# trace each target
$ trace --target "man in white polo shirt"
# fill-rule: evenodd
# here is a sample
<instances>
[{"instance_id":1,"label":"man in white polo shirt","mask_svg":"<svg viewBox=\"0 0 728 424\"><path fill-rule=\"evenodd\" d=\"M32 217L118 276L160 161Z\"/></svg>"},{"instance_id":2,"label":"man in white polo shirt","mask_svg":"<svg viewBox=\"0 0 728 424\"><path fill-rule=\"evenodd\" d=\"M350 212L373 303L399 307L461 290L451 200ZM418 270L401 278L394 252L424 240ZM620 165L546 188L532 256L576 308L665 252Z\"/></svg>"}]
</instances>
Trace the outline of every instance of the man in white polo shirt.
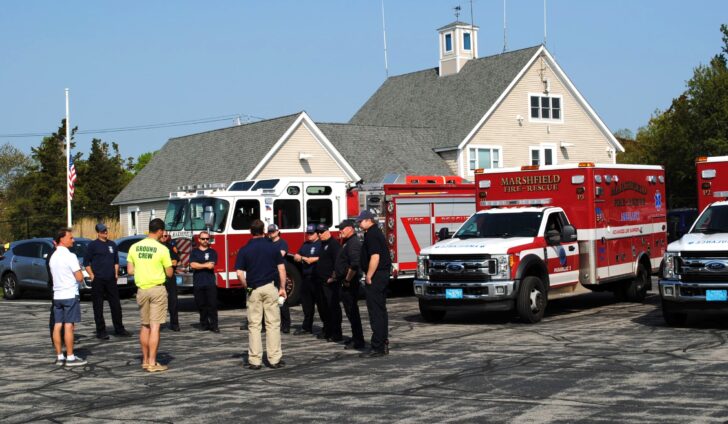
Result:
<instances>
[{"instance_id":1,"label":"man in white polo shirt","mask_svg":"<svg viewBox=\"0 0 728 424\"><path fill-rule=\"evenodd\" d=\"M57 356L56 364L70 367L86 365L87 361L75 356L73 350L75 324L81 321L79 290L78 285L83 279L81 268L78 257L68 249L73 246L74 239L70 228L62 228L57 233L55 239L57 248L50 260L49 265L53 281L53 310L54 314L53 341ZM62 352L61 327L64 331L63 338L65 342L67 357Z\"/></svg>"}]
</instances>

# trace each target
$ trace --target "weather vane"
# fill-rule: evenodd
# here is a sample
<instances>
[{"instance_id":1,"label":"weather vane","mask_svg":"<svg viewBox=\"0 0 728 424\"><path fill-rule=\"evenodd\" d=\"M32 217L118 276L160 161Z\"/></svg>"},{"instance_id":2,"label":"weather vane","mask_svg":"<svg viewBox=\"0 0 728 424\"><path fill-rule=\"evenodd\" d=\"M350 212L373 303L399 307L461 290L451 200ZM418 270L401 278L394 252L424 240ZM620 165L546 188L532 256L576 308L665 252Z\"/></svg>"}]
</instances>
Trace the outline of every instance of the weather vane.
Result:
<instances>
[{"instance_id":1,"label":"weather vane","mask_svg":"<svg viewBox=\"0 0 728 424\"><path fill-rule=\"evenodd\" d=\"M455 13L456 21L459 20L460 10L461 12L461 6L459 5L455 7L454 8Z\"/></svg>"}]
</instances>

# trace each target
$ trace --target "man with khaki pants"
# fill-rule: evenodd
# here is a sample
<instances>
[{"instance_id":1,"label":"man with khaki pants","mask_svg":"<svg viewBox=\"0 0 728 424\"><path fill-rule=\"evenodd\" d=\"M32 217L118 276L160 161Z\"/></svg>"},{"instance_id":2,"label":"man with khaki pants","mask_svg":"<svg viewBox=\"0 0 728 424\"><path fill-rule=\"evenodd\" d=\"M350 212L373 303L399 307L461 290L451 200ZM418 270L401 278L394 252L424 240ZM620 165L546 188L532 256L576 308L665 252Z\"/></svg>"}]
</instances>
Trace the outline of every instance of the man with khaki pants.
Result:
<instances>
[{"instance_id":1,"label":"man with khaki pants","mask_svg":"<svg viewBox=\"0 0 728 424\"><path fill-rule=\"evenodd\" d=\"M167 312L167 292L164 284L167 278L171 277L173 273L172 263L168 248L159 242L165 228L164 222L157 218L150 221L148 237L132 245L129 251L127 269L129 275L134 275L137 288L137 302L139 307L141 321L140 342L142 353L142 368L149 372L158 372L168 370L167 366L158 363L156 359L160 337L160 325L166 322Z\"/></svg>"},{"instance_id":2,"label":"man with khaki pants","mask_svg":"<svg viewBox=\"0 0 728 424\"><path fill-rule=\"evenodd\" d=\"M262 369L262 349L261 322L265 317L267 358L271 368L279 368L283 367L280 333L280 310L278 301L280 296L285 300L286 295L285 288L286 274L281 251L265 238L265 224L260 220L254 220L250 228L252 239L238 253L236 261L236 271L243 288L253 289L247 300L248 316L249 348L248 357L248 369L257 370ZM280 289L276 289L275 284L276 278L280 283Z\"/></svg>"}]
</instances>

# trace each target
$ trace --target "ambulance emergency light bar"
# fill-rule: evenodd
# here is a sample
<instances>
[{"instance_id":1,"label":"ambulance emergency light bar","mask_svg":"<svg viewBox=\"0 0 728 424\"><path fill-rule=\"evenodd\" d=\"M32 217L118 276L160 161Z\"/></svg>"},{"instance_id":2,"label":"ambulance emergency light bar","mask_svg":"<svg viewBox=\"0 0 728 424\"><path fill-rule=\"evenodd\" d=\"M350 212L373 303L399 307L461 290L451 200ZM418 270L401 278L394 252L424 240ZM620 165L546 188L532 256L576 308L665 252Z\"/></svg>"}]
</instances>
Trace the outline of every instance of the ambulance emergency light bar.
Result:
<instances>
[{"instance_id":1,"label":"ambulance emergency light bar","mask_svg":"<svg viewBox=\"0 0 728 424\"><path fill-rule=\"evenodd\" d=\"M544 205L552 203L552 198L544 198L540 199L528 199L506 200L485 201L481 201L480 204L482 206L489 206L493 207L506 206L529 206Z\"/></svg>"}]
</instances>

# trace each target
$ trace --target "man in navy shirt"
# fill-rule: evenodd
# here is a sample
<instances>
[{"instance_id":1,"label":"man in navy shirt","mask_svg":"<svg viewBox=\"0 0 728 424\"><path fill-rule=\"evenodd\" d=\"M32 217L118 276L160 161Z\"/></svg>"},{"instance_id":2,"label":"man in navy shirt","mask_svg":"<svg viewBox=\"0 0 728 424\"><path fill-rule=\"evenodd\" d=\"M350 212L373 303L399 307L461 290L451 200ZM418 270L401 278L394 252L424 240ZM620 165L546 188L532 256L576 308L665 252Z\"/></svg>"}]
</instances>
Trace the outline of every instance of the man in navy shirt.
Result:
<instances>
[{"instance_id":1,"label":"man in navy shirt","mask_svg":"<svg viewBox=\"0 0 728 424\"><path fill-rule=\"evenodd\" d=\"M287 242L280 237L280 232L278 226L275 224L270 224L267 229L267 237L280 252L284 259L289 249ZM290 328L291 322L289 305L288 305L287 301L280 305L281 323L281 332L287 334L290 332Z\"/></svg>"},{"instance_id":2,"label":"man in navy shirt","mask_svg":"<svg viewBox=\"0 0 728 424\"><path fill-rule=\"evenodd\" d=\"M301 328L295 331L293 335L312 334L313 328L314 311L315 305L319 307L319 315L325 328L327 321L327 316L321 306L322 300L317 290L317 281L316 264L319 258L321 247L315 224L308 224L306 228L306 240L295 255L294 260L301 263L302 271L301 300L301 304L304 316L303 322Z\"/></svg>"},{"instance_id":3,"label":"man in navy shirt","mask_svg":"<svg viewBox=\"0 0 728 424\"><path fill-rule=\"evenodd\" d=\"M178 301L177 284L175 274L165 280L165 286L167 290L168 304L168 310L170 318L169 329L176 332L180 331L178 315ZM171 238L170 234L165 230L159 241L166 246L169 251L172 264L173 274L179 260L179 256L176 244Z\"/></svg>"},{"instance_id":4,"label":"man in navy shirt","mask_svg":"<svg viewBox=\"0 0 728 424\"><path fill-rule=\"evenodd\" d=\"M190 267L193 271L193 290L195 301L199 311L200 317L200 328L203 332L209 330L215 333L219 333L217 303L217 293L216 276L214 271L218 258L216 251L210 247L211 240L210 235L207 231L203 231L198 236L199 246L191 251L190 258Z\"/></svg>"},{"instance_id":5,"label":"man in navy shirt","mask_svg":"<svg viewBox=\"0 0 728 424\"><path fill-rule=\"evenodd\" d=\"M91 281L93 309L96 328L96 338L104 340L109 339L103 314L103 303L105 295L108 300L116 336L127 337L131 335L125 328L122 321L122 313L117 283L119 268L118 248L116 244L108 239L108 229L102 222L94 226L97 233L97 239L89 243L84 258L84 265Z\"/></svg>"},{"instance_id":6,"label":"man in navy shirt","mask_svg":"<svg viewBox=\"0 0 728 424\"><path fill-rule=\"evenodd\" d=\"M327 313L328 321L324 326L327 331L318 336L324 338L328 341L333 342L340 342L343 340L342 331L342 313L340 303L340 282L336 279L335 268L335 262L341 248L341 246L337 240L333 239L327 225L323 224L319 224L316 229L321 241L322 249L317 265L318 283L321 288Z\"/></svg>"},{"instance_id":7,"label":"man in navy shirt","mask_svg":"<svg viewBox=\"0 0 728 424\"><path fill-rule=\"evenodd\" d=\"M238 253L235 268L242 287L252 289L247 302L248 316L249 347L248 356L248 369L259 370L262 366L262 350L261 321L265 315L267 357L271 368L279 368L283 367L280 333L280 323L279 296L285 299L286 295L285 287L286 275L285 267L280 250L267 240L265 236L265 224L257 218L251 224L250 230L252 238ZM278 281L279 289L275 288Z\"/></svg>"}]
</instances>

